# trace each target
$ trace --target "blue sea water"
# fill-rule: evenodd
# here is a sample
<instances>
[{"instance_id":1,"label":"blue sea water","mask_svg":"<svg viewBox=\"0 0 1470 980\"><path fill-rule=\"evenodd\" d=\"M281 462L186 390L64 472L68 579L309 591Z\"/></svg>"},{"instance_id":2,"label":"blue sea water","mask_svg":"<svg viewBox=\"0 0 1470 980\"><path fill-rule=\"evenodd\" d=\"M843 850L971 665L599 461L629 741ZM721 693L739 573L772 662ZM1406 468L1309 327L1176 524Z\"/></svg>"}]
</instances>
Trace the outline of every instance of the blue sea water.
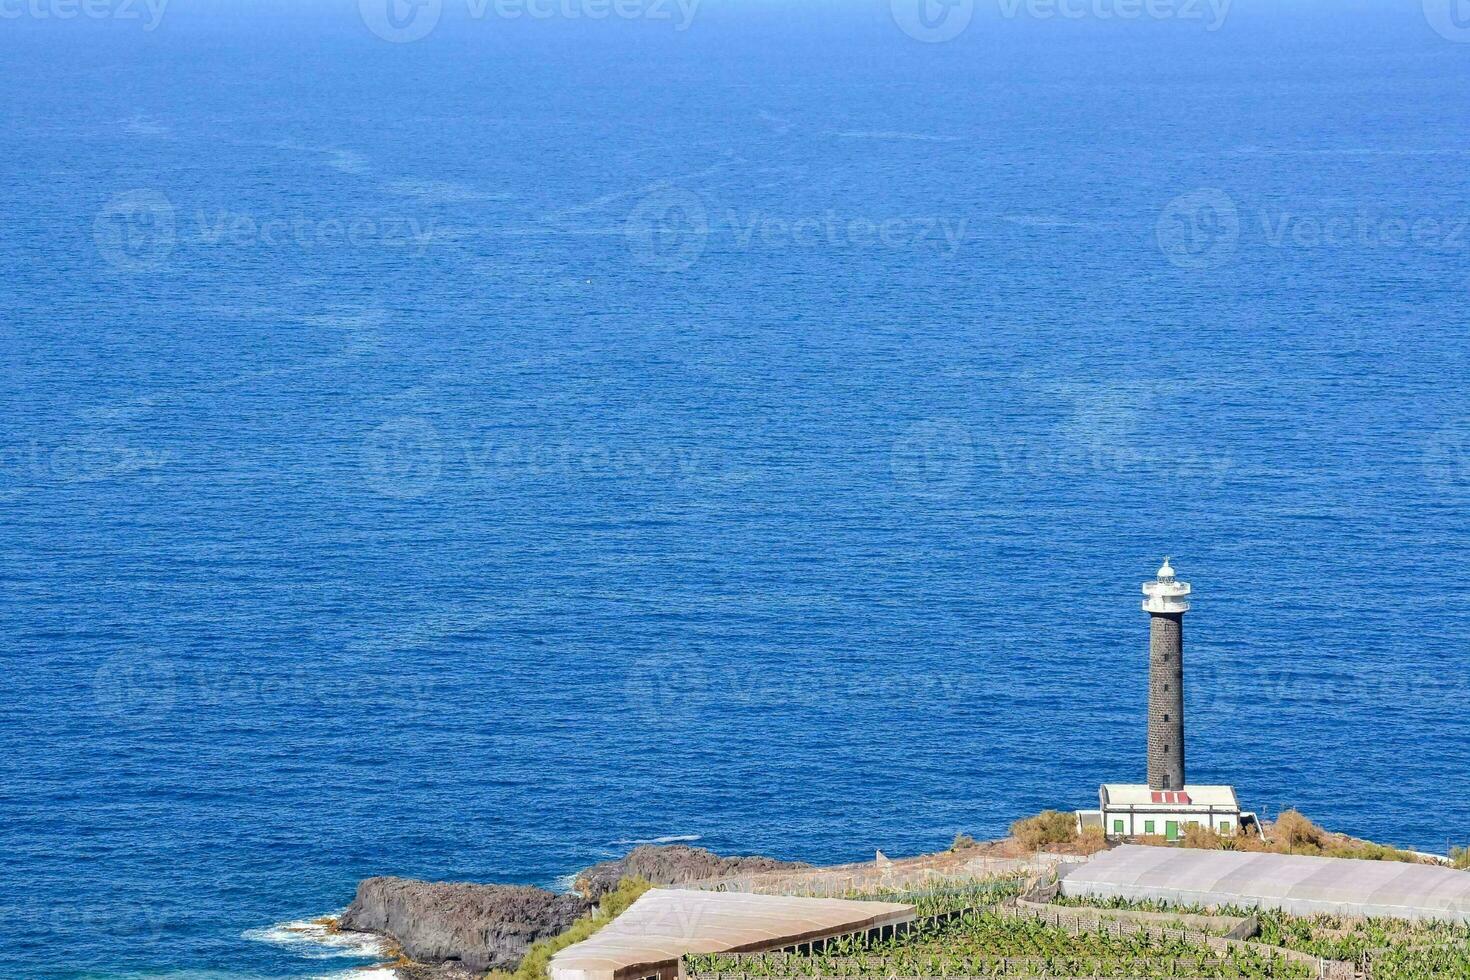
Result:
<instances>
[{"instance_id":1,"label":"blue sea water","mask_svg":"<svg viewBox=\"0 0 1470 980\"><path fill-rule=\"evenodd\" d=\"M546 883L649 838L683 837L718 850L830 862L944 847L956 832L994 836L1027 811L1088 805L1100 781L1142 776L1146 628L1137 587L1168 553L1197 592L1187 625L1190 778L1231 783L1259 811L1296 806L1332 828L1426 850L1469 840L1470 406L1466 355L1470 276L1470 31L1445 4L1175 3L1135 17L1126 3L961 2L920 17L903 3L706 2L694 10L649 0L602 19L569 0L546 18L452 0L386 13L371 2L130 4L29 0L0 9L0 260L0 640L9 695L0 725L0 977L322 977L367 961L261 940L272 925L340 909L368 874Z\"/></svg>"}]
</instances>

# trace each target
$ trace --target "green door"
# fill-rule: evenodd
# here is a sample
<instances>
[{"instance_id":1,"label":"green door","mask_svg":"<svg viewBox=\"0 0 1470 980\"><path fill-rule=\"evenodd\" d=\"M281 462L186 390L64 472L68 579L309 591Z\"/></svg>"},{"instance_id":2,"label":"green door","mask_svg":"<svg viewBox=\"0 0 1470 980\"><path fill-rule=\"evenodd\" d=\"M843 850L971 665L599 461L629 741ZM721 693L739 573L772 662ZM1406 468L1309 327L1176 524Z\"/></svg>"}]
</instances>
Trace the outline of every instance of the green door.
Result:
<instances>
[{"instance_id":1,"label":"green door","mask_svg":"<svg viewBox=\"0 0 1470 980\"><path fill-rule=\"evenodd\" d=\"M1177 840L1179 836L1179 826L1177 821L1166 821L1166 838L1169 840Z\"/></svg>"}]
</instances>

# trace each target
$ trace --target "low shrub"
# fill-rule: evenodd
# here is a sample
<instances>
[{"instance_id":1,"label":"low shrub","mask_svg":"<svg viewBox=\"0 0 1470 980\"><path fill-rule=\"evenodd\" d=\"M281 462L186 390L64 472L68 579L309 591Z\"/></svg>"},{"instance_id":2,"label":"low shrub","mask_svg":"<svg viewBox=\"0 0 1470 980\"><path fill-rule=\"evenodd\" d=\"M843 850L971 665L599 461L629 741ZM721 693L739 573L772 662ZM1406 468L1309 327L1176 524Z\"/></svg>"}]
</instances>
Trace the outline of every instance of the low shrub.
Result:
<instances>
[{"instance_id":1,"label":"low shrub","mask_svg":"<svg viewBox=\"0 0 1470 980\"><path fill-rule=\"evenodd\" d=\"M1011 826L1011 834L1028 850L1034 851L1051 844L1070 844L1078 838L1077 821L1075 814L1048 809L1034 816L1015 821Z\"/></svg>"},{"instance_id":2,"label":"low shrub","mask_svg":"<svg viewBox=\"0 0 1470 980\"><path fill-rule=\"evenodd\" d=\"M1271 839L1291 851L1300 848L1314 848L1320 850L1326 838L1326 832L1298 811L1294 809L1288 809L1279 815L1272 829Z\"/></svg>"}]
</instances>

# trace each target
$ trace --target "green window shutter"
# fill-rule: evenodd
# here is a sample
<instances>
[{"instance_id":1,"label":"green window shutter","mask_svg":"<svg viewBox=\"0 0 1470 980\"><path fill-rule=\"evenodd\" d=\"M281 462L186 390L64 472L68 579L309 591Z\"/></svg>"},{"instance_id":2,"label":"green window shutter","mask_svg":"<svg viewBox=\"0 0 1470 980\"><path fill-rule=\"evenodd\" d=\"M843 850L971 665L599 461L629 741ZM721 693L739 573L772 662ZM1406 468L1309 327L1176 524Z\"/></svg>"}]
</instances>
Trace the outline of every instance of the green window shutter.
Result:
<instances>
[{"instance_id":1,"label":"green window shutter","mask_svg":"<svg viewBox=\"0 0 1470 980\"><path fill-rule=\"evenodd\" d=\"M1120 819L1115 819L1113 823L1113 830L1115 834L1123 834L1124 830L1124 821Z\"/></svg>"},{"instance_id":2,"label":"green window shutter","mask_svg":"<svg viewBox=\"0 0 1470 980\"><path fill-rule=\"evenodd\" d=\"M1170 840L1177 840L1179 836L1179 826L1177 821L1166 821L1166 838Z\"/></svg>"},{"instance_id":3,"label":"green window shutter","mask_svg":"<svg viewBox=\"0 0 1470 980\"><path fill-rule=\"evenodd\" d=\"M1154 835L1156 832L1156 822L1152 820L1146 820L1144 826L1145 835Z\"/></svg>"},{"instance_id":4,"label":"green window shutter","mask_svg":"<svg viewBox=\"0 0 1470 980\"><path fill-rule=\"evenodd\" d=\"M1230 835L1232 831L1232 824L1228 821L1224 821L1220 823L1220 829L1219 831L1221 835Z\"/></svg>"}]
</instances>

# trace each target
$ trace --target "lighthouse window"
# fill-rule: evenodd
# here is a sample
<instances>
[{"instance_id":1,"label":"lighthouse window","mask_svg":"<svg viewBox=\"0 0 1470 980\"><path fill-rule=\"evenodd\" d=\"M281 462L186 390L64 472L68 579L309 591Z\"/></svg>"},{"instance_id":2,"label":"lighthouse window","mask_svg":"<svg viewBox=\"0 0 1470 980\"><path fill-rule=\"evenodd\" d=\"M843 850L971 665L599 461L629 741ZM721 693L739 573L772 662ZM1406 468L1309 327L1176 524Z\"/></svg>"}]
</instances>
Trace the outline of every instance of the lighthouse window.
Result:
<instances>
[{"instance_id":1,"label":"lighthouse window","mask_svg":"<svg viewBox=\"0 0 1470 980\"><path fill-rule=\"evenodd\" d=\"M1166 713L1163 717L1163 721L1165 722L1169 722L1170 720L1170 716Z\"/></svg>"},{"instance_id":2,"label":"lighthouse window","mask_svg":"<svg viewBox=\"0 0 1470 980\"><path fill-rule=\"evenodd\" d=\"M1163 747L1163 752L1166 756L1169 752L1169 747L1166 743Z\"/></svg>"}]
</instances>

